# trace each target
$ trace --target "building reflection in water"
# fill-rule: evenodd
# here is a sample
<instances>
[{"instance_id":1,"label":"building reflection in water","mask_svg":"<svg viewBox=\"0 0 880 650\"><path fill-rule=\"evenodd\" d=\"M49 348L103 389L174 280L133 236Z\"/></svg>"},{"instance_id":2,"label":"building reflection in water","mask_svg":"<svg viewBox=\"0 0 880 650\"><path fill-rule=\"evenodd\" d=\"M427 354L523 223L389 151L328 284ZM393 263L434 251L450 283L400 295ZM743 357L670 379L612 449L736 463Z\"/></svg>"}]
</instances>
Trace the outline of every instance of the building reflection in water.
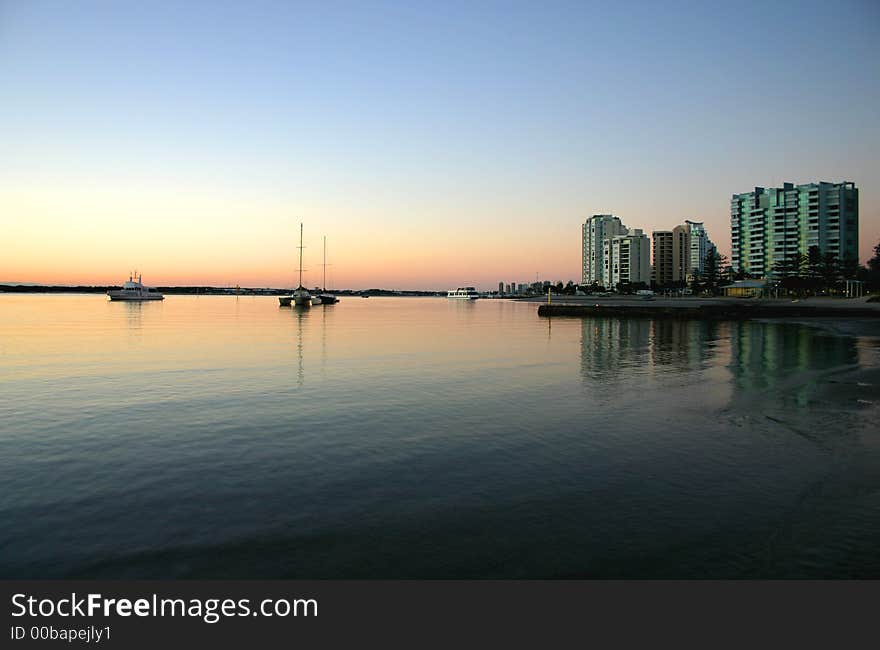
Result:
<instances>
[{"instance_id":1,"label":"building reflection in water","mask_svg":"<svg viewBox=\"0 0 880 650\"><path fill-rule=\"evenodd\" d=\"M594 391L599 384L616 385L625 382L636 386L654 371L698 371L705 381L729 383L733 402L743 399L752 400L792 401L796 406L805 406L829 372L857 365L859 361L856 338L827 334L817 328L796 324L744 321L652 320L645 319L585 318L581 324L581 377L587 387Z\"/></svg>"},{"instance_id":2,"label":"building reflection in water","mask_svg":"<svg viewBox=\"0 0 880 650\"><path fill-rule=\"evenodd\" d=\"M805 406L818 387L819 381L831 371L853 367L859 363L856 338L828 334L806 325L745 321L730 323L731 373L737 391L751 394L760 393L776 399L793 399L799 406Z\"/></svg>"},{"instance_id":3,"label":"building reflection in water","mask_svg":"<svg viewBox=\"0 0 880 650\"><path fill-rule=\"evenodd\" d=\"M719 353L718 339L723 335L725 324L708 321L626 319L607 318L603 319L583 319L581 339L581 374L584 379L611 379L615 376L637 368L641 373L650 368L667 366L684 370L693 369L714 359Z\"/></svg>"},{"instance_id":4,"label":"building reflection in water","mask_svg":"<svg viewBox=\"0 0 880 650\"><path fill-rule=\"evenodd\" d=\"M581 375L585 382L612 380L626 374L629 369L646 366L649 359L651 328L651 321L646 319L584 318L582 322L581 341Z\"/></svg>"},{"instance_id":5,"label":"building reflection in water","mask_svg":"<svg viewBox=\"0 0 880 650\"><path fill-rule=\"evenodd\" d=\"M722 333L725 325L717 321L685 320L653 320L651 324L651 361L654 366L672 366L681 370L690 370L702 367L713 361L718 356L719 350L718 340Z\"/></svg>"}]
</instances>

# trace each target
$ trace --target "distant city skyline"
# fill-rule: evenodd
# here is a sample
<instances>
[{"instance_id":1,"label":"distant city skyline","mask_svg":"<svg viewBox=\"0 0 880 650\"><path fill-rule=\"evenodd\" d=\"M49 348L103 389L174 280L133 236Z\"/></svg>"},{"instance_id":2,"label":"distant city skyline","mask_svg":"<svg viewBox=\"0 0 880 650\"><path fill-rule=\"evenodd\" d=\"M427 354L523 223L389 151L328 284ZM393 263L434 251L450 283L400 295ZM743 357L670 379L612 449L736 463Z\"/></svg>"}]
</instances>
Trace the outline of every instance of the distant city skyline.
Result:
<instances>
[{"instance_id":1,"label":"distant city skyline","mask_svg":"<svg viewBox=\"0 0 880 650\"><path fill-rule=\"evenodd\" d=\"M591 214L613 214L649 235L692 220L702 223L721 254L730 257L730 196L785 183L854 182L860 191L859 260L864 264L880 236L880 83L880 7L876 2L706 3L381 3L302 4L286 2L215 5L207 3L55 3L0 1L0 282L113 285L137 268L151 285L293 286L300 221L305 224L306 285L320 285L321 237L328 241L328 284L345 288L445 289L462 286L496 289L499 281L578 280L582 272L581 226Z\"/></svg>"}]
</instances>

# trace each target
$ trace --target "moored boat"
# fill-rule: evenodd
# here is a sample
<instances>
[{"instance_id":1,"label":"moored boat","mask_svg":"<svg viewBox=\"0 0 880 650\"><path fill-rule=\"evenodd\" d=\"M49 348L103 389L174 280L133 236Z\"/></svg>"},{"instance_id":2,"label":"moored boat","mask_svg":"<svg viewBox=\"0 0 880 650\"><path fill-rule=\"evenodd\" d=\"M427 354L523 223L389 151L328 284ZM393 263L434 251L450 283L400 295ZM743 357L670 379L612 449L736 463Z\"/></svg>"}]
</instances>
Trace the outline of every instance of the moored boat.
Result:
<instances>
[{"instance_id":1,"label":"moored boat","mask_svg":"<svg viewBox=\"0 0 880 650\"><path fill-rule=\"evenodd\" d=\"M300 286L292 294L294 306L307 307L312 306L312 297L308 290Z\"/></svg>"},{"instance_id":2,"label":"moored boat","mask_svg":"<svg viewBox=\"0 0 880 650\"><path fill-rule=\"evenodd\" d=\"M302 243L303 231L303 224L301 223L300 235L299 258L299 286L288 296L279 296L279 302L280 306L290 306L292 302L295 306L304 307L310 307L312 304L312 298L309 292L302 284L302 253L303 247Z\"/></svg>"},{"instance_id":3,"label":"moored boat","mask_svg":"<svg viewBox=\"0 0 880 650\"><path fill-rule=\"evenodd\" d=\"M326 236L324 236L323 244L324 259L323 266L322 291L317 297L318 302L312 304L318 304L327 305L339 303L338 297L327 292L326 287L326 269L327 265L326 260Z\"/></svg>"},{"instance_id":4,"label":"moored boat","mask_svg":"<svg viewBox=\"0 0 880 650\"><path fill-rule=\"evenodd\" d=\"M135 274L130 274L128 281L125 282L120 290L111 290L106 293L111 301L140 301L163 300L164 296L156 288L147 286L142 283L142 276L139 274L135 280Z\"/></svg>"},{"instance_id":5,"label":"moored boat","mask_svg":"<svg viewBox=\"0 0 880 650\"><path fill-rule=\"evenodd\" d=\"M447 293L447 298L451 299L474 300L480 298L479 294L474 287L460 287L453 290L449 290Z\"/></svg>"}]
</instances>

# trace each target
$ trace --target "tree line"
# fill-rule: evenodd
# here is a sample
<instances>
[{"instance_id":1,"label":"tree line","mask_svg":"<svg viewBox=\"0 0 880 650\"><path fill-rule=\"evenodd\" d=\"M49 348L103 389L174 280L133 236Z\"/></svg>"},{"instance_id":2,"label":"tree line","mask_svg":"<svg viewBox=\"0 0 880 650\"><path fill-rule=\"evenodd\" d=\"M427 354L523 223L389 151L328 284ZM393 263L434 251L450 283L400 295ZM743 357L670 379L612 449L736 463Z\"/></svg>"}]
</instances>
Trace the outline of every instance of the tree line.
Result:
<instances>
[{"instance_id":1,"label":"tree line","mask_svg":"<svg viewBox=\"0 0 880 650\"><path fill-rule=\"evenodd\" d=\"M865 292L880 291L880 242L874 248L874 255L864 267L856 259L839 259L837 255L830 252L822 253L818 246L811 246L806 255L798 252L772 267L772 273L778 287L788 292L800 295L831 294L844 291L846 280L857 280L865 282ZM726 285L738 280L751 279L747 273L734 271L726 257L713 250L707 254L702 272L695 273L690 288L696 293L720 293Z\"/></svg>"}]
</instances>

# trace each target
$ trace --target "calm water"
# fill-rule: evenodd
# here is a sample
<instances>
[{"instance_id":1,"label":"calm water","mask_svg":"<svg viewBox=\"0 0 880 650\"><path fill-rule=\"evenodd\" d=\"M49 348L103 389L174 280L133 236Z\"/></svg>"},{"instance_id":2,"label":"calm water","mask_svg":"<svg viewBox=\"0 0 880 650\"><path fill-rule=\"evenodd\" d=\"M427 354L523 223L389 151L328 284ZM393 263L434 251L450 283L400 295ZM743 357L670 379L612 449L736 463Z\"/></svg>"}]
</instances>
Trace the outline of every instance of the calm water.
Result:
<instances>
[{"instance_id":1,"label":"calm water","mask_svg":"<svg viewBox=\"0 0 880 650\"><path fill-rule=\"evenodd\" d=\"M346 298L337 306L301 311L279 308L274 297L170 297L160 304L110 304L103 296L0 295L0 577L267 577L880 576L880 452L877 340L835 335L800 325L537 318L535 304L489 301L466 304L439 299Z\"/></svg>"}]
</instances>

